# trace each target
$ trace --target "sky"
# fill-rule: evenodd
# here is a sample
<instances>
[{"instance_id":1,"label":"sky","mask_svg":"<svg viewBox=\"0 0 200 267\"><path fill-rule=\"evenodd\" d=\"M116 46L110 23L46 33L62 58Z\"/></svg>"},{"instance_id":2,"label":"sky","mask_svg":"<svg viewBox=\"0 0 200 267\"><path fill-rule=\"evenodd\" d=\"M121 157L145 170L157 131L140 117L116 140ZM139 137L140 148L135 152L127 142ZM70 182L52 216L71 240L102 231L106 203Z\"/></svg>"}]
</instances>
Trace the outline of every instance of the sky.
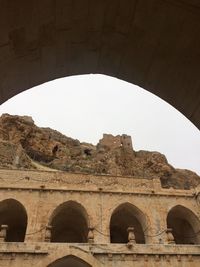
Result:
<instances>
[{"instance_id":1,"label":"sky","mask_svg":"<svg viewBox=\"0 0 200 267\"><path fill-rule=\"evenodd\" d=\"M141 150L156 151L163 153L174 167L193 170L200 175L200 131L187 119L183 115L170 105L158 97L137 86L115 78L98 74L73 76L55 80L30 89L8 100L0 106L0 114L7 113L15 115L27 115L32 116L37 126L53 128L68 136L79 140L82 142L97 144L99 139L101 139L104 133L109 133L115 135L127 134L132 136L133 147L135 151Z\"/></svg>"}]
</instances>

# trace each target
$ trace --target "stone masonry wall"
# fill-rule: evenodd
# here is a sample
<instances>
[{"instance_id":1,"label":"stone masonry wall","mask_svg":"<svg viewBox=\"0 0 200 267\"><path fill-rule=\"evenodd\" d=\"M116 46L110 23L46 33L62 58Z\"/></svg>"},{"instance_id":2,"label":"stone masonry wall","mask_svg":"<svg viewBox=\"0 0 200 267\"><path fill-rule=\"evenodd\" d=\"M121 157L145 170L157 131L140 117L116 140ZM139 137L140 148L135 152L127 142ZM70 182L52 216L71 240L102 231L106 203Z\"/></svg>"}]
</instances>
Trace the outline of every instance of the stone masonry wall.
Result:
<instances>
[{"instance_id":1,"label":"stone masonry wall","mask_svg":"<svg viewBox=\"0 0 200 267\"><path fill-rule=\"evenodd\" d=\"M194 245L183 245L169 244L165 230L167 226L166 220L168 212L175 206L180 205L190 210L200 221L200 211L198 198L199 190L185 190L163 189L158 179L147 180L143 179L135 179L127 177L99 176L59 172L6 170L0 170L0 202L6 199L14 199L18 201L25 207L28 217L28 223L26 233L25 242L20 243L10 242L0 242L0 266L9 266L13 267L24 266L34 266L43 267L47 266L56 259L71 255L78 257L94 267L99 267L103 266L110 267L115 265L117 267L123 266L127 267L138 266L171 266L199 266L200 256L200 247L198 244ZM89 226L93 228L94 239L92 244L62 243L53 243L45 242L45 228L49 223L54 210L61 204L68 201L73 201L81 204L86 210L89 220ZM146 225L145 236L145 244L135 244L129 248L126 244L110 244L110 220L113 212L117 207L124 203L129 203L138 208L144 215L144 224Z\"/></svg>"}]
</instances>

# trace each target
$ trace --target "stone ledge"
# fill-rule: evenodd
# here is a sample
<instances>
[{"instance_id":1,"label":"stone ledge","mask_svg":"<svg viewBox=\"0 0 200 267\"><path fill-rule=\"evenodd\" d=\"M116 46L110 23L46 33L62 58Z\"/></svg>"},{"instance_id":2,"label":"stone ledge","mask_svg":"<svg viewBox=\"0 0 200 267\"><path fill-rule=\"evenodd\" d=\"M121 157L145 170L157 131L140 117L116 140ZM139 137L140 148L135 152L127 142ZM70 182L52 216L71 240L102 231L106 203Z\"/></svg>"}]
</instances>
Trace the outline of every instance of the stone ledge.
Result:
<instances>
[{"instance_id":1,"label":"stone ledge","mask_svg":"<svg viewBox=\"0 0 200 267\"><path fill-rule=\"evenodd\" d=\"M80 191L86 193L94 193L123 194L137 194L153 196L170 196L193 197L196 191L192 189L190 190L173 189L173 188L166 189L162 188L159 179L148 179L132 177L110 176L112 175L101 175L101 179L99 179L99 175L83 174L60 172L36 171L12 170L8 170L0 169L0 189L5 190L34 190L32 191L39 190L45 192L57 191L72 192L76 192ZM120 186L121 190L118 189Z\"/></svg>"},{"instance_id":2,"label":"stone ledge","mask_svg":"<svg viewBox=\"0 0 200 267\"><path fill-rule=\"evenodd\" d=\"M157 244L153 245L143 244L135 244L130 250L126 244L95 244L81 243L83 244L77 243L44 243L40 242L28 243L22 243L10 242L8 243L0 243L0 254L18 253L19 254L51 254L52 251L57 251L65 249L68 250L72 248L77 249L83 251L87 253L91 253L95 255L104 254L104 255L110 253L114 255L122 254L129 255L135 254L140 255L193 255L200 256L200 245L169 245Z\"/></svg>"}]
</instances>

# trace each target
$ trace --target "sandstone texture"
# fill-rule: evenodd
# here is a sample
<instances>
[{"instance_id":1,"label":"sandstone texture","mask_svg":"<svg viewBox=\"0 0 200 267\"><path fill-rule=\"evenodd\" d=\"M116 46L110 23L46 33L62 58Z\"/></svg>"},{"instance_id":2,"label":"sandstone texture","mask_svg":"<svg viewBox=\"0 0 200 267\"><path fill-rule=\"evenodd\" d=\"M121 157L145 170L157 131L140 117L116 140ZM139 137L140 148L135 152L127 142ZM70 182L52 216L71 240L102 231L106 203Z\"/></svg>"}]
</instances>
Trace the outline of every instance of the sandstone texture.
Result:
<instances>
[{"instance_id":1,"label":"sandstone texture","mask_svg":"<svg viewBox=\"0 0 200 267\"><path fill-rule=\"evenodd\" d=\"M200 257L200 216L199 212L200 194L200 186L190 190L169 189L161 187L160 179L145 179L130 177L87 174L78 174L58 171L16 170L0 169L0 246L1 252L0 267L27 267L31 266L40 267L112 267L156 267L160 266L165 267L199 267ZM127 230L131 224L135 234L135 240L129 240ZM7 232L3 231L7 225Z\"/></svg>"},{"instance_id":2,"label":"sandstone texture","mask_svg":"<svg viewBox=\"0 0 200 267\"><path fill-rule=\"evenodd\" d=\"M158 152L138 151L134 151L132 143L131 137L126 135L118 136L113 136L106 133L96 146L88 143L82 143L72 138L66 136L50 128L41 128L36 126L32 118L27 116L15 116L7 114L3 114L0 118L0 167L5 168L37 169L47 168L70 172L122 176L132 176L136 178L143 178L148 179L159 178L163 187L169 188L170 187L182 189L189 189L197 186L200 181L200 177L192 171L176 169L169 165L165 156Z\"/></svg>"}]
</instances>

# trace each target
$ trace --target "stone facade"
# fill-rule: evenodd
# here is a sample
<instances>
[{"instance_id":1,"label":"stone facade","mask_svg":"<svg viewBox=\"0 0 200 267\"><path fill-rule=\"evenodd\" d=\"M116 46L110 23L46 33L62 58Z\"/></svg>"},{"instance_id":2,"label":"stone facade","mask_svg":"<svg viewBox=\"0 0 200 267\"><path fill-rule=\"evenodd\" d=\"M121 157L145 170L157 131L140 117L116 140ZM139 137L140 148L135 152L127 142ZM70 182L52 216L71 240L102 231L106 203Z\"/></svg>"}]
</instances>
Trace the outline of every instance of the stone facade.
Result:
<instances>
[{"instance_id":1,"label":"stone facade","mask_svg":"<svg viewBox=\"0 0 200 267\"><path fill-rule=\"evenodd\" d=\"M58 267L68 266L73 267L83 267L122 266L129 267L136 266L140 267L147 266L199 266L200 256L200 198L200 189L185 190L163 189L159 179L139 179L135 178L82 174L59 172L12 170L0 169L0 222L1 226L0 239L0 266L19 267L17 266Z\"/></svg>"}]
</instances>

